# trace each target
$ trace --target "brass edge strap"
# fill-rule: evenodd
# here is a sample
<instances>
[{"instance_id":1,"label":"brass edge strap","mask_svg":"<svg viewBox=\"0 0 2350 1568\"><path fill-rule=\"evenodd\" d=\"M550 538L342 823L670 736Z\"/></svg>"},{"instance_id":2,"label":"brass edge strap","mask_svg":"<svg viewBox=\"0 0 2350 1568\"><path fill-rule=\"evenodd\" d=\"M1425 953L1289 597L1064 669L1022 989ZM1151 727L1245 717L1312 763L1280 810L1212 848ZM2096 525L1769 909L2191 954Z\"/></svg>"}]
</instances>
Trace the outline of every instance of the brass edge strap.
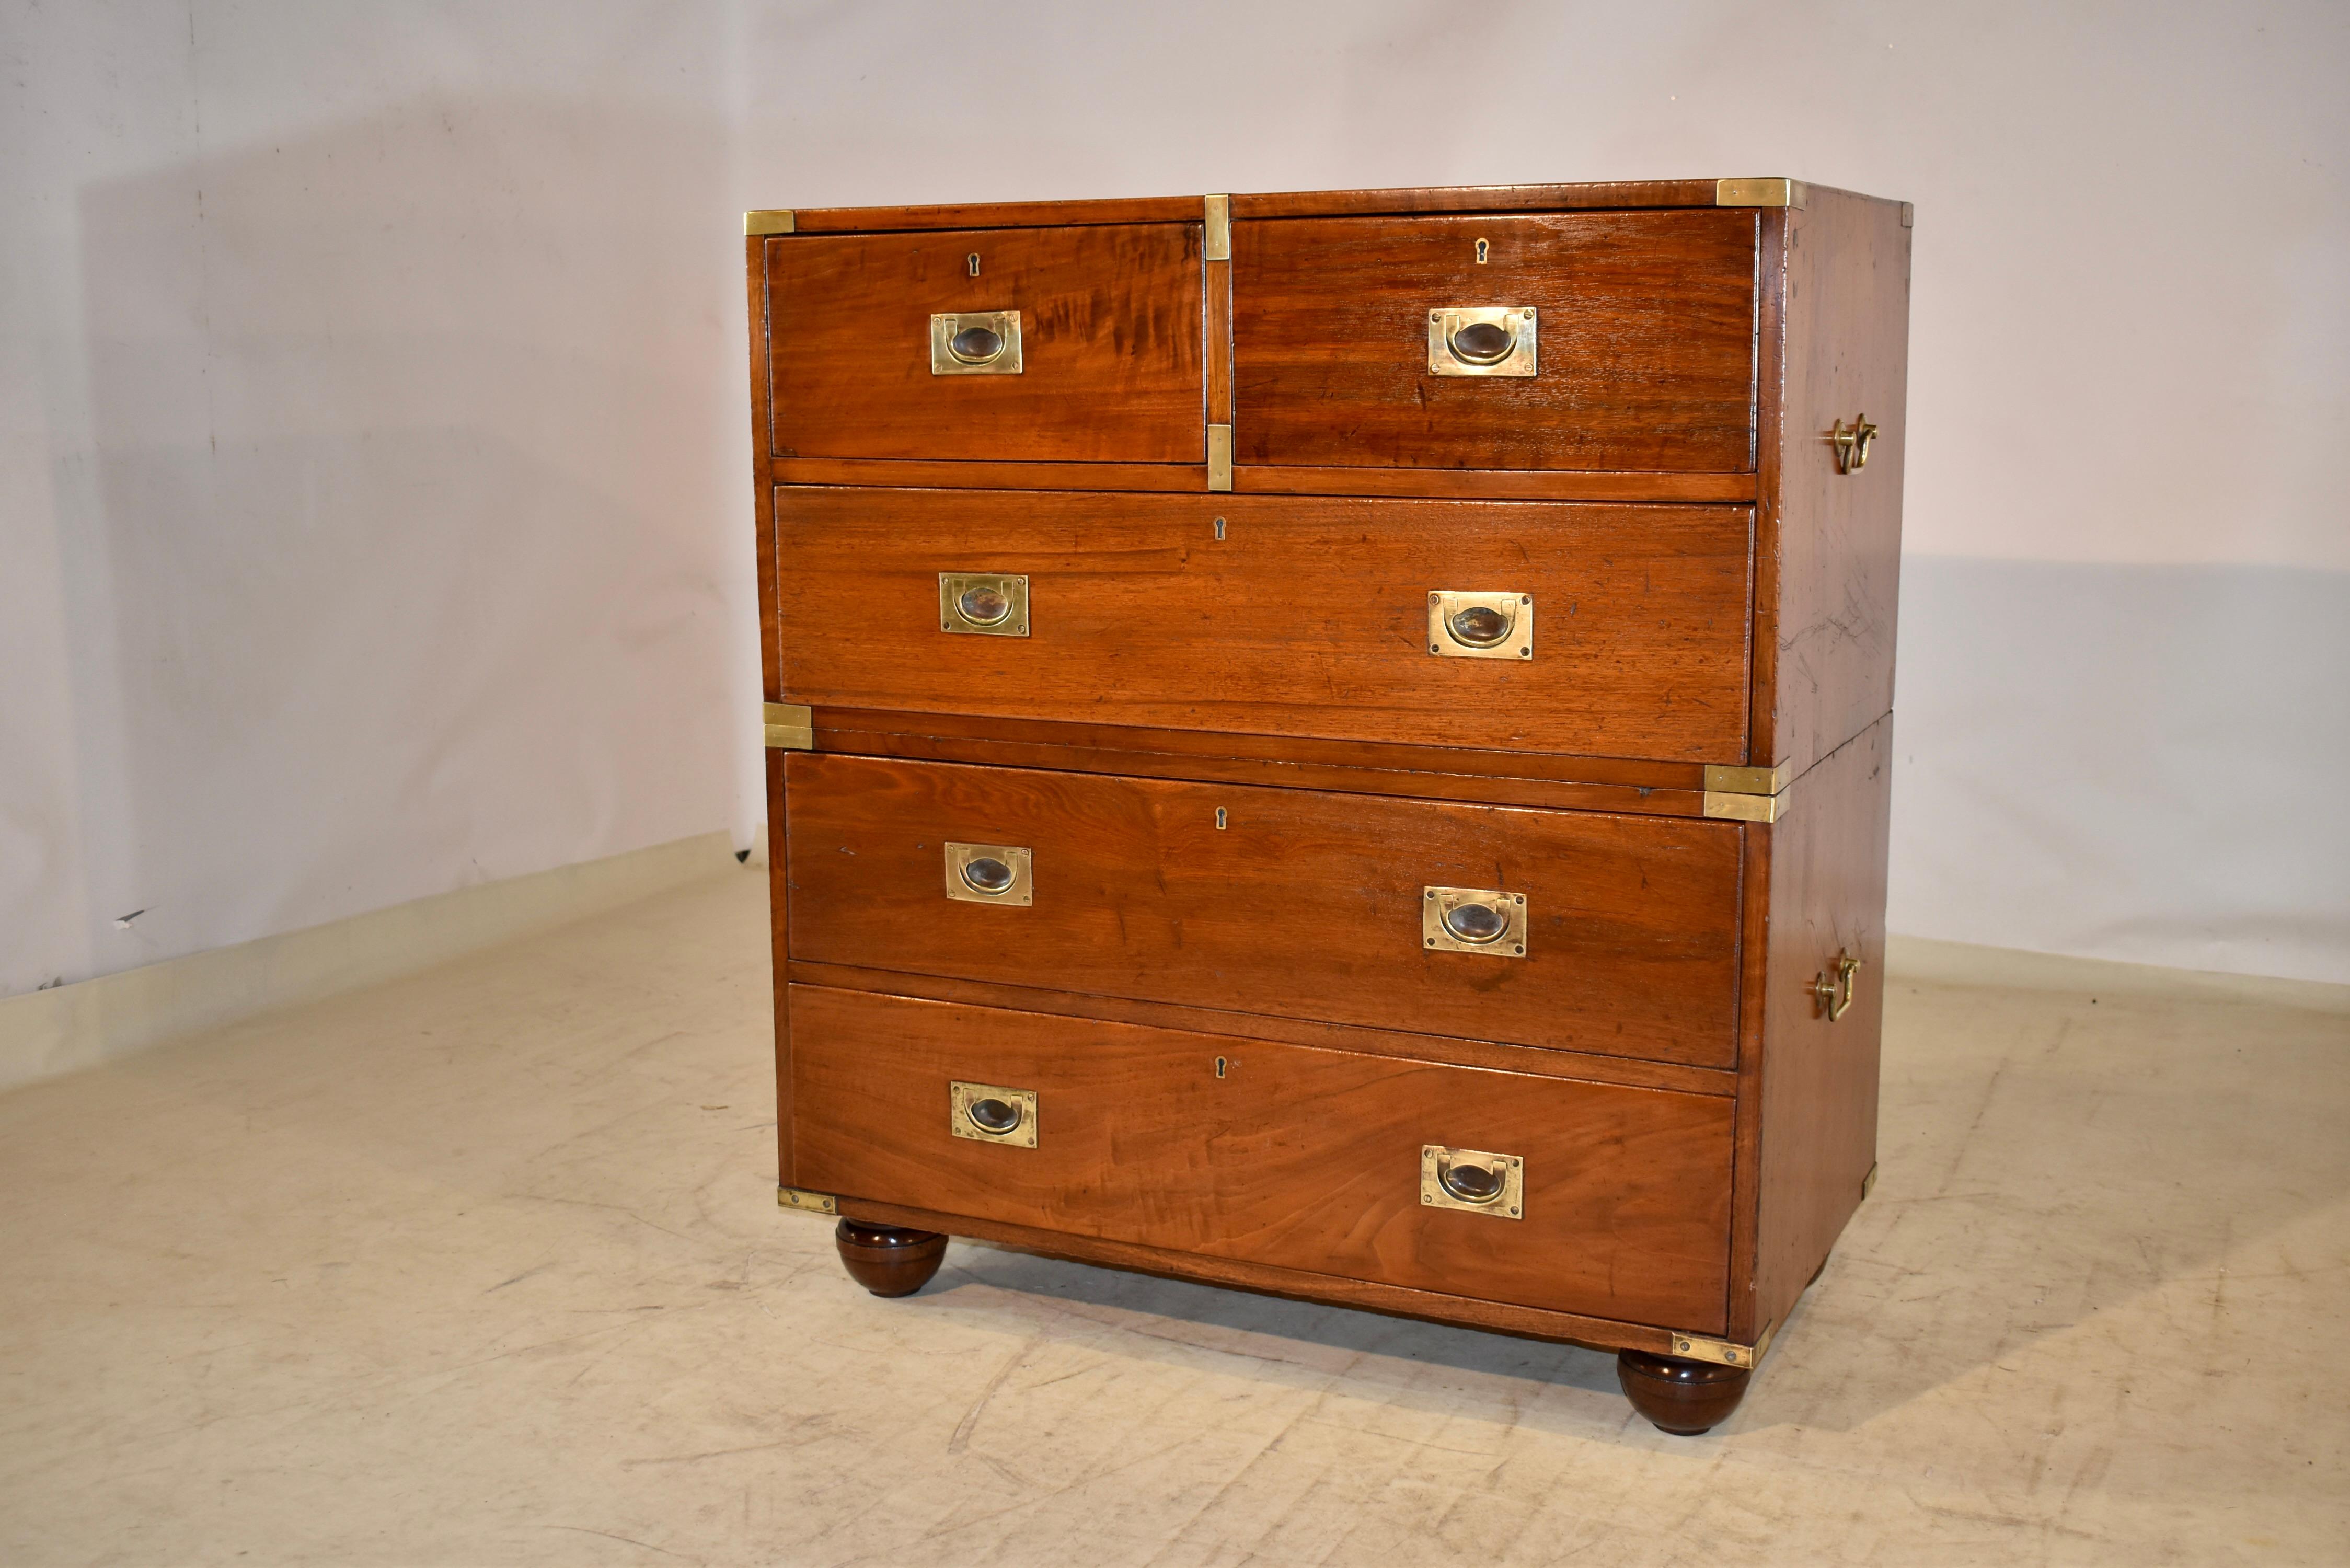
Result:
<instances>
[{"instance_id":1,"label":"brass edge strap","mask_svg":"<svg viewBox=\"0 0 2350 1568\"><path fill-rule=\"evenodd\" d=\"M838 1214L837 1204L835 1196L778 1184L777 1199L780 1208L830 1215Z\"/></svg>"},{"instance_id":2,"label":"brass edge strap","mask_svg":"<svg viewBox=\"0 0 2350 1568\"><path fill-rule=\"evenodd\" d=\"M1231 260L1230 228L1230 196L1218 194L1203 197L1203 261L1227 261Z\"/></svg>"},{"instance_id":3,"label":"brass edge strap","mask_svg":"<svg viewBox=\"0 0 2350 1568\"><path fill-rule=\"evenodd\" d=\"M1804 182L1782 177L1762 178L1720 179L1716 181L1715 205L1723 206L1804 208L1807 199L1807 190Z\"/></svg>"},{"instance_id":4,"label":"brass edge strap","mask_svg":"<svg viewBox=\"0 0 2350 1568\"><path fill-rule=\"evenodd\" d=\"M765 746L772 749L814 750L811 707L793 704L768 702L762 705Z\"/></svg>"},{"instance_id":5,"label":"brass edge strap","mask_svg":"<svg viewBox=\"0 0 2350 1568\"><path fill-rule=\"evenodd\" d=\"M754 210L743 213L743 232L746 236L788 234L795 232L795 213L790 210Z\"/></svg>"}]
</instances>

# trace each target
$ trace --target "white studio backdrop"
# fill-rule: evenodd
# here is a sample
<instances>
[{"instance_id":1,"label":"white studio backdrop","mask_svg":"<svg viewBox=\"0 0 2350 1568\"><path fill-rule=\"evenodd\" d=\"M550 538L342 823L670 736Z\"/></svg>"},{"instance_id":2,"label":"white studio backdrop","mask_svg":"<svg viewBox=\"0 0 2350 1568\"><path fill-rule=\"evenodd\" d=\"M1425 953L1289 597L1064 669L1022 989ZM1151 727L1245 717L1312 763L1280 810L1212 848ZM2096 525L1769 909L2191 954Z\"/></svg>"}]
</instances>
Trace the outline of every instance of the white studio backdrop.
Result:
<instances>
[{"instance_id":1,"label":"white studio backdrop","mask_svg":"<svg viewBox=\"0 0 2350 1568\"><path fill-rule=\"evenodd\" d=\"M746 844L762 813L738 213L743 208L1784 172L1918 203L1891 916L1897 932L2147 962L2349 981L2350 516L2329 472L2350 444L2349 8L2338 5L1336 4L1178 6L656 3L31 5L7 0L0 28L0 995L98 974L728 826Z\"/></svg>"}]
</instances>

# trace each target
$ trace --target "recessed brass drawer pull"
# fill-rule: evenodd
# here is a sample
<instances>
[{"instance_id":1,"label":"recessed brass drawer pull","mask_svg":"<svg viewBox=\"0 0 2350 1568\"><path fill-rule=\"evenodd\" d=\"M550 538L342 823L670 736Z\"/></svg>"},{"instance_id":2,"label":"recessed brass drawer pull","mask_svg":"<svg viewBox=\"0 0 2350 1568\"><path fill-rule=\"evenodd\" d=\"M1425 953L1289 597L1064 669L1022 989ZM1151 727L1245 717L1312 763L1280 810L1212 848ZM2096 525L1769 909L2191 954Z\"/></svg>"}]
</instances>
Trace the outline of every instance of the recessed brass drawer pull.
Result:
<instances>
[{"instance_id":1,"label":"recessed brass drawer pull","mask_svg":"<svg viewBox=\"0 0 2350 1568\"><path fill-rule=\"evenodd\" d=\"M932 314L929 319L932 375L1024 374L1021 314L1017 311L989 312Z\"/></svg>"},{"instance_id":2,"label":"recessed brass drawer pull","mask_svg":"<svg viewBox=\"0 0 2350 1568\"><path fill-rule=\"evenodd\" d=\"M1024 575L973 573L942 573L939 575L941 630L951 634L1024 637L1029 635L1029 581Z\"/></svg>"},{"instance_id":3,"label":"recessed brass drawer pull","mask_svg":"<svg viewBox=\"0 0 2350 1568\"><path fill-rule=\"evenodd\" d=\"M952 1080L951 1086L950 1132L953 1137L1035 1148L1038 1139L1038 1095L1036 1091Z\"/></svg>"},{"instance_id":4,"label":"recessed brass drawer pull","mask_svg":"<svg viewBox=\"0 0 2350 1568\"><path fill-rule=\"evenodd\" d=\"M1537 374L1537 311L1535 307L1488 306L1434 309L1428 314L1428 363L1430 373L1440 376L1532 378Z\"/></svg>"},{"instance_id":5,"label":"recessed brass drawer pull","mask_svg":"<svg viewBox=\"0 0 2350 1568\"><path fill-rule=\"evenodd\" d=\"M1426 1144L1421 1152L1420 1200L1423 1206L1469 1211L1513 1220L1523 1219L1523 1158L1515 1156Z\"/></svg>"},{"instance_id":6,"label":"recessed brass drawer pull","mask_svg":"<svg viewBox=\"0 0 2350 1568\"><path fill-rule=\"evenodd\" d=\"M1527 659L1533 657L1534 606L1531 595L1504 591L1434 590L1428 594L1428 652L1437 657Z\"/></svg>"},{"instance_id":7,"label":"recessed brass drawer pull","mask_svg":"<svg viewBox=\"0 0 2350 1568\"><path fill-rule=\"evenodd\" d=\"M1033 905L1033 866L1030 847L950 842L944 846L945 891L948 899L1027 907Z\"/></svg>"},{"instance_id":8,"label":"recessed brass drawer pull","mask_svg":"<svg viewBox=\"0 0 2350 1568\"><path fill-rule=\"evenodd\" d=\"M1527 908L1524 895L1496 890L1425 887L1422 906L1423 942L1426 949L1476 953L1506 958L1523 957L1527 942Z\"/></svg>"}]
</instances>

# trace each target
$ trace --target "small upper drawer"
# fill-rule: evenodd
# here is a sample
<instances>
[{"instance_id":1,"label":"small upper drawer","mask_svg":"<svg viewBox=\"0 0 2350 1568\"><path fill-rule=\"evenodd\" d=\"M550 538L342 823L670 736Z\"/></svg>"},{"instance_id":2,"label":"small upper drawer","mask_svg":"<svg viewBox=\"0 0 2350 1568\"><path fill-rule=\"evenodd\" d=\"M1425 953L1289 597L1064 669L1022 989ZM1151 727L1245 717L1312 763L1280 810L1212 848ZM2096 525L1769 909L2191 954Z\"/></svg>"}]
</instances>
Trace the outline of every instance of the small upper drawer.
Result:
<instances>
[{"instance_id":1,"label":"small upper drawer","mask_svg":"<svg viewBox=\"0 0 2350 1568\"><path fill-rule=\"evenodd\" d=\"M898 234L775 236L766 243L773 454L783 457L1197 463L1204 462L1201 234L1198 224L1161 223Z\"/></svg>"},{"instance_id":2,"label":"small upper drawer","mask_svg":"<svg viewBox=\"0 0 2350 1568\"><path fill-rule=\"evenodd\" d=\"M1729 210L1278 220L1236 223L1232 238L1236 462L1243 464L1597 471L1746 472L1752 467L1756 220L1750 211Z\"/></svg>"}]
</instances>

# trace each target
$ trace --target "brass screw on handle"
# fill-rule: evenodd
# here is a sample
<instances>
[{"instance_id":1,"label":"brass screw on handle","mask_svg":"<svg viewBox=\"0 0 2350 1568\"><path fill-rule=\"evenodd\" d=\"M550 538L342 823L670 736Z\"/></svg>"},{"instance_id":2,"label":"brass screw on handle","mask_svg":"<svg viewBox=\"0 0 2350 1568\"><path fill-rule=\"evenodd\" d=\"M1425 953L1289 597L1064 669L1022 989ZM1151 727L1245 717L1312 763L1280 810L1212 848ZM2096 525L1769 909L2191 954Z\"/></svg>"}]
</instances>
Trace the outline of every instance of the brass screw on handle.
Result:
<instances>
[{"instance_id":1,"label":"brass screw on handle","mask_svg":"<svg viewBox=\"0 0 2350 1568\"><path fill-rule=\"evenodd\" d=\"M1824 972L1816 977L1811 991L1825 1011L1828 1021L1832 1023L1840 1019L1852 1004L1856 992L1855 975L1861 963L1859 959L1848 956L1841 948L1835 961L1835 973L1833 979Z\"/></svg>"},{"instance_id":2,"label":"brass screw on handle","mask_svg":"<svg viewBox=\"0 0 2350 1568\"><path fill-rule=\"evenodd\" d=\"M1835 448L1837 472L1841 474L1854 473L1865 467L1871 443L1878 431L1877 426L1866 421L1866 415L1862 412L1848 430L1839 417L1835 422L1829 436Z\"/></svg>"}]
</instances>

